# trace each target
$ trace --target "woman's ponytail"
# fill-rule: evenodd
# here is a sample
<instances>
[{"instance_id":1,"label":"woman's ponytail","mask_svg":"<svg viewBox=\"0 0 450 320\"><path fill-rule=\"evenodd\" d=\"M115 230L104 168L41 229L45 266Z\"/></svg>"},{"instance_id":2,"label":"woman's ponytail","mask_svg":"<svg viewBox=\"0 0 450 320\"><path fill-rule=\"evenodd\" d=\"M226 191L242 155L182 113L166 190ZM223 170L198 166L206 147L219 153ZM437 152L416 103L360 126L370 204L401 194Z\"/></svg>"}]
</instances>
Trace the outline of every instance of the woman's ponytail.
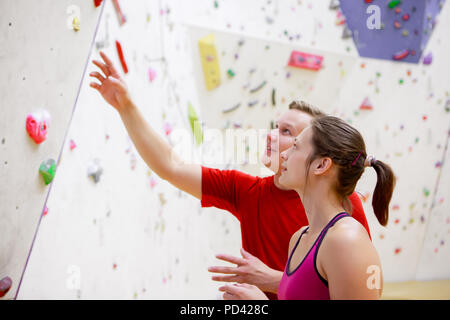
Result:
<instances>
[{"instance_id":1,"label":"woman's ponytail","mask_svg":"<svg viewBox=\"0 0 450 320\"><path fill-rule=\"evenodd\" d=\"M378 220L381 225L386 226L388 222L389 212L389 204L392 197L393 191L395 186L396 180L395 176L390 166L380 161L376 160L377 161L372 161L371 165L375 170L377 174L377 181L373 195L372 205L376 216Z\"/></svg>"}]
</instances>

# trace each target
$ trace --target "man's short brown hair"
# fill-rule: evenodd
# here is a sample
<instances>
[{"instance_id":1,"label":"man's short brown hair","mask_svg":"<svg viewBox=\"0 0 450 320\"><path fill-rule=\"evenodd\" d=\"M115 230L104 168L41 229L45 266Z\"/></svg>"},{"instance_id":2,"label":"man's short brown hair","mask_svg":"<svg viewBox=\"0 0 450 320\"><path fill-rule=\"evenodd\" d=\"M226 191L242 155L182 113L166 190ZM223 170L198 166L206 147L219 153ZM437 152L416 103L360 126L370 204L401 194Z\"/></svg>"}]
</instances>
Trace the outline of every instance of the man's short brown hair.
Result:
<instances>
[{"instance_id":1,"label":"man's short brown hair","mask_svg":"<svg viewBox=\"0 0 450 320\"><path fill-rule=\"evenodd\" d=\"M307 114L313 117L314 118L319 118L327 115L321 111L317 108L306 102L301 100L294 100L289 106L289 110L293 109L298 110Z\"/></svg>"}]
</instances>

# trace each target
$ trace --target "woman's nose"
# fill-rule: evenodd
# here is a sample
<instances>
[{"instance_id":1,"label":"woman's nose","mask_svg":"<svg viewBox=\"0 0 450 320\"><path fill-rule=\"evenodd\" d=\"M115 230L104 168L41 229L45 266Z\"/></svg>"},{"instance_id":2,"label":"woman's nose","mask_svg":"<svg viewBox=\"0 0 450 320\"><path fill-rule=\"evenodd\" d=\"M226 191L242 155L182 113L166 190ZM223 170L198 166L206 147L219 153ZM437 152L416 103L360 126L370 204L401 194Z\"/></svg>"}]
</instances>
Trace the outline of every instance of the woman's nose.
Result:
<instances>
[{"instance_id":1,"label":"woman's nose","mask_svg":"<svg viewBox=\"0 0 450 320\"><path fill-rule=\"evenodd\" d=\"M281 158L285 161L287 161L288 157L288 150L281 152Z\"/></svg>"}]
</instances>

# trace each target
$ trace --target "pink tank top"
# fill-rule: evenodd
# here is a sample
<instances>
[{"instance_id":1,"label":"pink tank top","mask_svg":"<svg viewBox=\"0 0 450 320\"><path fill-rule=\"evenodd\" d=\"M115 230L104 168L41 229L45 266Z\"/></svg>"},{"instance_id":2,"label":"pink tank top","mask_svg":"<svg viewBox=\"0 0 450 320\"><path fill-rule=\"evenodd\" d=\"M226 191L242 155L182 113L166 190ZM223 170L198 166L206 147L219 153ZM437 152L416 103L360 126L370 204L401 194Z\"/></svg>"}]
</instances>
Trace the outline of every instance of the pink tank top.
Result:
<instances>
[{"instance_id":1,"label":"pink tank top","mask_svg":"<svg viewBox=\"0 0 450 320\"><path fill-rule=\"evenodd\" d=\"M317 255L320 245L328 230L330 228L339 220L349 215L348 213L342 212L335 216L325 227L321 232L315 241L312 247L300 263L291 273L289 269L290 262L295 251L303 235L309 228L308 226L301 234L288 259L278 290L278 299L283 300L329 300L330 298L328 286L328 282L319 274L316 263Z\"/></svg>"}]
</instances>

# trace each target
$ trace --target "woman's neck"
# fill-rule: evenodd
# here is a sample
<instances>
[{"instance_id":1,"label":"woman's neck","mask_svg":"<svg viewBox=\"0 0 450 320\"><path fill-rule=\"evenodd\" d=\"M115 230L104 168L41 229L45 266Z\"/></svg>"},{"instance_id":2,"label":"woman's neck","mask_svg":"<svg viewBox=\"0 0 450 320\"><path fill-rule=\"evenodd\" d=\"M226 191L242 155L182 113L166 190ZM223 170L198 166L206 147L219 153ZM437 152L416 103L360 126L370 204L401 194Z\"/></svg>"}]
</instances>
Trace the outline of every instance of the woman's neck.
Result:
<instances>
[{"instance_id":1,"label":"woman's neck","mask_svg":"<svg viewBox=\"0 0 450 320\"><path fill-rule=\"evenodd\" d=\"M311 233L320 232L336 214L345 211L340 197L336 195L336 193L323 187L318 187L314 188L307 188L306 193L304 195L297 191L302 201L309 224L309 229Z\"/></svg>"}]
</instances>

